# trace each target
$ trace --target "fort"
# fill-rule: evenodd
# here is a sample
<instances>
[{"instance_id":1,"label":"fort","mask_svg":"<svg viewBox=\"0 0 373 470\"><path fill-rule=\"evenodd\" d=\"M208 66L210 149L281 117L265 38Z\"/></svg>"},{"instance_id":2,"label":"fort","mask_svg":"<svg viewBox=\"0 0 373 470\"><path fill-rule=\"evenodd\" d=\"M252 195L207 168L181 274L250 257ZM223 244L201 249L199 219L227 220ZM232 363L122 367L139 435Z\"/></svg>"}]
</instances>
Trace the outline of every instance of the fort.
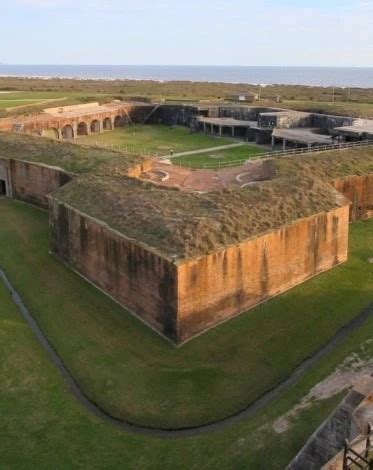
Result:
<instances>
[{"instance_id":1,"label":"fort","mask_svg":"<svg viewBox=\"0 0 373 470\"><path fill-rule=\"evenodd\" d=\"M371 122L353 118L247 106L188 104L174 105L114 102L104 105L94 103L84 106L49 109L38 115L0 120L0 151L0 190L2 194L50 210L51 250L56 256L155 330L176 344L181 344L212 327L348 260L349 221L370 217L373 213L373 146L368 144L373 135ZM249 160L241 165L214 170L192 170L161 162L148 156L80 145L67 141L93 133L99 133L132 123L180 125L191 127L195 131L232 136L270 146L280 141L283 148L309 148L330 145L330 151ZM336 142L367 140L367 145L345 149L331 148Z\"/></svg>"}]
</instances>

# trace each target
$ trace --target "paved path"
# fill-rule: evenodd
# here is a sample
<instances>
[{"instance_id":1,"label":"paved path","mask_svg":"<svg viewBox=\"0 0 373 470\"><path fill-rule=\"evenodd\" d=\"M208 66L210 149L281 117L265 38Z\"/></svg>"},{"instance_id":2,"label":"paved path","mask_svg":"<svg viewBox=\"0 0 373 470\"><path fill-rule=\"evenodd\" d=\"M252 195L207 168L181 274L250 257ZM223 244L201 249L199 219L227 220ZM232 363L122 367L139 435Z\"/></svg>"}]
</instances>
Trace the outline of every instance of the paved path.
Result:
<instances>
[{"instance_id":1,"label":"paved path","mask_svg":"<svg viewBox=\"0 0 373 470\"><path fill-rule=\"evenodd\" d=\"M247 145L249 145L244 142L236 142L236 143L219 146L190 151L188 151L176 153L171 156L172 155L166 155L159 158L166 159L177 157L192 155L204 153L208 153L212 151L218 151L233 148L242 146Z\"/></svg>"},{"instance_id":2,"label":"paved path","mask_svg":"<svg viewBox=\"0 0 373 470\"><path fill-rule=\"evenodd\" d=\"M82 405L92 414L106 422L124 431L145 436L161 438L183 438L196 436L222 430L245 419L252 418L268 406L280 398L288 389L294 385L323 358L331 352L356 330L362 326L368 319L373 317L373 303L371 304L337 332L331 339L312 356L306 359L299 365L293 371L287 378L242 410L228 417L218 421L199 426L176 429L166 429L141 426L111 416L88 398L77 382L32 315L2 269L0 267L0 277L4 282L18 308L29 326L55 366L57 367L73 394Z\"/></svg>"}]
</instances>

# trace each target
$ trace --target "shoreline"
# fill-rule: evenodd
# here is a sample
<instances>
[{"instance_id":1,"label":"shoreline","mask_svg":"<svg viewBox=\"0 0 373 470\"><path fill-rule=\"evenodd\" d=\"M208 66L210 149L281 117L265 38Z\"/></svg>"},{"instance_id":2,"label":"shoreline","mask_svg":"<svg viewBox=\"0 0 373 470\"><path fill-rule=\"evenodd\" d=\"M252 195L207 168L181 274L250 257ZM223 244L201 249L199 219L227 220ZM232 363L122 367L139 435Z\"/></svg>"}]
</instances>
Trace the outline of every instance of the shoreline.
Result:
<instances>
[{"instance_id":1,"label":"shoreline","mask_svg":"<svg viewBox=\"0 0 373 470\"><path fill-rule=\"evenodd\" d=\"M78 65L10 65L0 64L0 78L18 78L23 79L97 81L108 82L112 81L131 82L176 83L180 82L191 83L228 84L234 85L266 87L271 86L298 86L323 88L358 89L368 89L373 88L373 67L330 67L318 66L314 67L286 66L137 66L105 65L101 66L91 65L82 66Z\"/></svg>"}]
</instances>

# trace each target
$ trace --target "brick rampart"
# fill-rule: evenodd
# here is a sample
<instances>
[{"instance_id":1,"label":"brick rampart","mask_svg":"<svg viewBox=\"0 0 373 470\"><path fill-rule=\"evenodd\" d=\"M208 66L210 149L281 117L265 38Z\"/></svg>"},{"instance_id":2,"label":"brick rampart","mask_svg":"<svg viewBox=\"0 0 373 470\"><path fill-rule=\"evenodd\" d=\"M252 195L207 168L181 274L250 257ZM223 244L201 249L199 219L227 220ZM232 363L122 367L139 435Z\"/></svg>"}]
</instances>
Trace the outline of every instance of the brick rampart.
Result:
<instances>
[{"instance_id":1,"label":"brick rampart","mask_svg":"<svg viewBox=\"0 0 373 470\"><path fill-rule=\"evenodd\" d=\"M353 221L366 218L373 217L373 174L362 176L352 176L332 181L331 184L351 202L350 211L350 220Z\"/></svg>"},{"instance_id":2,"label":"brick rampart","mask_svg":"<svg viewBox=\"0 0 373 470\"><path fill-rule=\"evenodd\" d=\"M46 209L48 208L48 195L49 195L71 180L76 175L63 171L62 169L51 167L45 165L16 160L9 160L11 180L12 194L14 198L22 201L27 202Z\"/></svg>"},{"instance_id":3,"label":"brick rampart","mask_svg":"<svg viewBox=\"0 0 373 470\"><path fill-rule=\"evenodd\" d=\"M171 262L137 243L110 229L104 224L50 198L51 247L53 252L70 266L156 330L173 341L177 342L176 320L177 310L177 267Z\"/></svg>"},{"instance_id":4,"label":"brick rampart","mask_svg":"<svg viewBox=\"0 0 373 470\"><path fill-rule=\"evenodd\" d=\"M348 229L349 207L347 205L325 213L301 220L290 225L240 244L205 256L184 262L179 265L178 282L179 297L178 318L179 341L184 341L205 330L285 291L326 270L347 260L348 248Z\"/></svg>"}]
</instances>

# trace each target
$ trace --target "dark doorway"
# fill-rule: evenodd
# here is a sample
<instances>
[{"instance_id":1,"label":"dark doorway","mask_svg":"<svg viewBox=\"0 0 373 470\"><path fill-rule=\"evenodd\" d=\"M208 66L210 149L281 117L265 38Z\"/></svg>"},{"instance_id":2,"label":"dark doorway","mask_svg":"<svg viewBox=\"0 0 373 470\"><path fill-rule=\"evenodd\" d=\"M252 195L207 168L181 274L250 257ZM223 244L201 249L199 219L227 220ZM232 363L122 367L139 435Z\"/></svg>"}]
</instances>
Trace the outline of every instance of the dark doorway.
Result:
<instances>
[{"instance_id":1,"label":"dark doorway","mask_svg":"<svg viewBox=\"0 0 373 470\"><path fill-rule=\"evenodd\" d=\"M6 182L4 180L0 180L0 197L2 196L6 196L7 194Z\"/></svg>"}]
</instances>

